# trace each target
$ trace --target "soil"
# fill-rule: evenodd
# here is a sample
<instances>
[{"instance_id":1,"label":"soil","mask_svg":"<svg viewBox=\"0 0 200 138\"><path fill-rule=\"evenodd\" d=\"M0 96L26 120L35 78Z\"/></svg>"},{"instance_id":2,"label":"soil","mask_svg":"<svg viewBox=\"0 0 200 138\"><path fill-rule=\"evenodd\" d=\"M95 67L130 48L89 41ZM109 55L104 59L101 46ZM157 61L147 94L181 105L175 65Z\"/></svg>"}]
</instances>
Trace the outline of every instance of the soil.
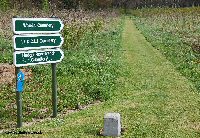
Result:
<instances>
[{"instance_id":1,"label":"soil","mask_svg":"<svg viewBox=\"0 0 200 138\"><path fill-rule=\"evenodd\" d=\"M10 85L14 83L15 81L15 66L13 65L11 65L7 63L0 63L0 85L3 84L10 84ZM25 80L26 80L30 78L31 78L32 74L32 71L29 69L25 68L20 70L25 74Z\"/></svg>"},{"instance_id":2,"label":"soil","mask_svg":"<svg viewBox=\"0 0 200 138\"><path fill-rule=\"evenodd\" d=\"M0 63L0 84L12 84L15 78L15 66L14 65L10 65L6 63Z\"/></svg>"}]
</instances>

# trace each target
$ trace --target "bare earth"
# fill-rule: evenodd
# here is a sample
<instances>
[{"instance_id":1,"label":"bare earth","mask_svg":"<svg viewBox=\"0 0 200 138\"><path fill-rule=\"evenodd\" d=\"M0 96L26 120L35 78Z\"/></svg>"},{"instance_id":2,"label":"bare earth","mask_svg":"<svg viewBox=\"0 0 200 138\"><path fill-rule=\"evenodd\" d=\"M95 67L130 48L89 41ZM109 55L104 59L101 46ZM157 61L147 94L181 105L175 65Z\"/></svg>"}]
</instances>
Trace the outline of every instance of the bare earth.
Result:
<instances>
[{"instance_id":1,"label":"bare earth","mask_svg":"<svg viewBox=\"0 0 200 138\"><path fill-rule=\"evenodd\" d=\"M0 85L3 84L10 84L10 85L14 83L15 79L15 66L13 65L11 65L7 63L0 63ZM26 80L30 78L31 78L32 74L32 73L31 69L30 69L24 68L26 69L21 69L22 72L25 73L25 78Z\"/></svg>"},{"instance_id":2,"label":"bare earth","mask_svg":"<svg viewBox=\"0 0 200 138\"><path fill-rule=\"evenodd\" d=\"M0 84L12 84L13 80L14 82L15 76L15 69L14 65L10 65L6 63L0 63Z\"/></svg>"}]
</instances>

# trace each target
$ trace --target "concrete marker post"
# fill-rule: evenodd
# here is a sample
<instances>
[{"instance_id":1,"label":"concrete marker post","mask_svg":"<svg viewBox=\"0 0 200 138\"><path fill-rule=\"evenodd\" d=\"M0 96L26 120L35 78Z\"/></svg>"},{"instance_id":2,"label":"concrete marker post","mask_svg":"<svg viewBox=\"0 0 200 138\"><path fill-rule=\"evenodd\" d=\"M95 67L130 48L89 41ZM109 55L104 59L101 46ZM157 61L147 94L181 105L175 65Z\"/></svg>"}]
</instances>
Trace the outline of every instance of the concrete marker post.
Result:
<instances>
[{"instance_id":1,"label":"concrete marker post","mask_svg":"<svg viewBox=\"0 0 200 138\"><path fill-rule=\"evenodd\" d=\"M103 134L104 136L108 136L119 137L121 134L121 125L120 114L118 113L107 113L106 115L105 113L104 120L104 125Z\"/></svg>"}]
</instances>

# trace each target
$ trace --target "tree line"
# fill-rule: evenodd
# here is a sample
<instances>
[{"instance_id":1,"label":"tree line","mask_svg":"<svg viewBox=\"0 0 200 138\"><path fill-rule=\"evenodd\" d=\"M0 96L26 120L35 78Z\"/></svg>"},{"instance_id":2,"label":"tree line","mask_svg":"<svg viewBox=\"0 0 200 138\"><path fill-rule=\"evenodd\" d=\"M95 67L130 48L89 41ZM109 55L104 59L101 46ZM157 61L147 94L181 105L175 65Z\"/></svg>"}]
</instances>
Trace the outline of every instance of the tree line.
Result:
<instances>
[{"instance_id":1,"label":"tree line","mask_svg":"<svg viewBox=\"0 0 200 138\"><path fill-rule=\"evenodd\" d=\"M199 6L200 4L200 0L114 0L113 3L114 6L119 7L130 8L134 8L151 7L184 7Z\"/></svg>"},{"instance_id":2,"label":"tree line","mask_svg":"<svg viewBox=\"0 0 200 138\"><path fill-rule=\"evenodd\" d=\"M58 9L76 9L74 10L81 8L87 9L112 8L120 8L118 7L125 8L133 8L152 7L182 7L199 6L200 2L200 0L0 0L0 9L2 10L15 9L28 9L35 8L48 10L51 7Z\"/></svg>"}]
</instances>

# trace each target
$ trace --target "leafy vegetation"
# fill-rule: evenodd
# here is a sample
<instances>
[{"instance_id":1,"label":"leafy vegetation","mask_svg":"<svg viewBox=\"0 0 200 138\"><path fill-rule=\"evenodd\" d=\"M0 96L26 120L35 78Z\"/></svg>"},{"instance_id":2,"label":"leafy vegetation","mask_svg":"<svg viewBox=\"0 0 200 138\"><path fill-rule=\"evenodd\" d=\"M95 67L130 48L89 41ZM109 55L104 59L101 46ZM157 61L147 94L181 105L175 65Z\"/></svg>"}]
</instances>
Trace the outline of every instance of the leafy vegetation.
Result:
<instances>
[{"instance_id":1,"label":"leafy vegetation","mask_svg":"<svg viewBox=\"0 0 200 138\"><path fill-rule=\"evenodd\" d=\"M108 8L112 7L113 1L111 0L23 0L23 2L19 0L0 0L0 11L6 11L11 9L22 10L23 10L42 9L46 11L50 10L50 13L52 9L53 10L73 9L77 10L81 8L82 9L88 9L97 10L100 8Z\"/></svg>"},{"instance_id":2,"label":"leafy vegetation","mask_svg":"<svg viewBox=\"0 0 200 138\"><path fill-rule=\"evenodd\" d=\"M48 2L50 1L46 0L43 0L42 4L43 10L44 11L48 12L49 10L49 3Z\"/></svg>"},{"instance_id":3,"label":"leafy vegetation","mask_svg":"<svg viewBox=\"0 0 200 138\"><path fill-rule=\"evenodd\" d=\"M84 13L84 11L72 12L60 12L58 17L64 20L65 26L62 32L65 42L62 49L64 50L65 56L62 62L57 65L58 95L58 109L60 113L67 109L75 109L80 106L89 104L97 100L103 101L110 99L113 94L113 90L117 88L116 81L120 73L120 58L119 53L121 33L121 23L116 14L109 12L100 12ZM23 93L23 110L24 122L34 121L34 119L39 119L48 117L52 114L51 107L51 69L50 65L41 65L35 66L26 67L25 69L30 71L32 76L25 81L25 89ZM0 129L15 127L16 121L15 87L14 81L13 84L0 85L0 100L1 98L0 107L0 123L1 121ZM13 50L11 45L11 41L1 40L2 44L1 51L5 52L0 59L0 63L12 63L12 54ZM8 31L7 35L3 36L4 39L11 37L11 33ZM67 14L72 17L67 19L63 17ZM20 13L22 15L28 13ZM103 18L106 14L107 18ZM45 12L40 14L46 14Z\"/></svg>"},{"instance_id":4,"label":"leafy vegetation","mask_svg":"<svg viewBox=\"0 0 200 138\"><path fill-rule=\"evenodd\" d=\"M191 8L184 8L174 9L170 8L144 9L133 11L133 13L135 16L135 21L138 27L142 32L146 38L155 48L160 50L169 60L173 62L176 68L185 76L195 84L196 88L200 91L199 81L200 77L200 70L199 61L200 47L199 34L200 30L199 25L200 21L199 18L199 14L200 8L196 7Z\"/></svg>"},{"instance_id":5,"label":"leafy vegetation","mask_svg":"<svg viewBox=\"0 0 200 138\"><path fill-rule=\"evenodd\" d=\"M95 10L100 9L115 8L134 9L140 8L163 7L174 7L172 8L181 7L186 7L199 6L200 3L199 0L189 0L191 1L185 0L136 0L23 0L23 2L20 0L0 0L0 10L4 10L3 11L11 9L27 10L34 9L43 9L47 10L47 9L51 11L57 9L61 10L66 9L76 9L74 10L83 9L88 9Z\"/></svg>"},{"instance_id":6,"label":"leafy vegetation","mask_svg":"<svg viewBox=\"0 0 200 138\"><path fill-rule=\"evenodd\" d=\"M0 50L1 55L0 58L0 63L10 63L11 64L13 59L13 55L12 57L13 51L14 51L12 46L11 43L2 38L0 38L0 47L1 45Z\"/></svg>"},{"instance_id":7,"label":"leafy vegetation","mask_svg":"<svg viewBox=\"0 0 200 138\"><path fill-rule=\"evenodd\" d=\"M200 97L192 83L179 73L174 67L172 63L167 60L159 51L152 47L150 43L147 42L144 37L132 22L133 21L127 18L126 17L124 30L122 34L123 64L122 69L128 73L124 76L117 80L120 81L120 86L115 92L115 96L109 100L81 111L72 113L66 116L62 116L45 122L15 130L13 131L38 132L42 131L42 135L21 135L19 136L32 137L56 137L83 138L95 138L104 137L99 135L103 127L103 117L105 113L112 112L117 112L121 114L121 120L122 126L125 130L122 134L121 138L142 138L146 137L150 138L171 137L177 137L186 138L190 137L195 138L199 138L200 107L199 104ZM18 137L19 135L14 134L4 134L3 137Z\"/></svg>"}]
</instances>

